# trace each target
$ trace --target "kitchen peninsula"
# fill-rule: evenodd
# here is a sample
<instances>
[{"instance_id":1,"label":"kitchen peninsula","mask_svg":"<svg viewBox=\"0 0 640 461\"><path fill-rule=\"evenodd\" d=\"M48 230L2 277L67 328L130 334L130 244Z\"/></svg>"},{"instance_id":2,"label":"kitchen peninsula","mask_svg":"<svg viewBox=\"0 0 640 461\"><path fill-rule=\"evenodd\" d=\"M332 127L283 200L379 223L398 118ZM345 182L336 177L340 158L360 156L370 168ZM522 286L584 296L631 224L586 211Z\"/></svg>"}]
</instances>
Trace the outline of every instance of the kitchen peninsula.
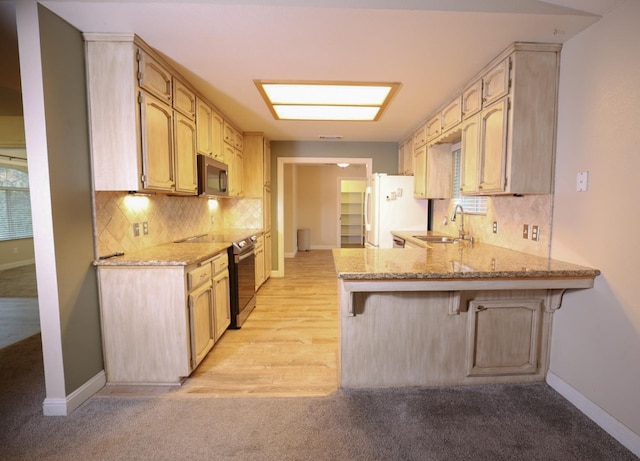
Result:
<instances>
[{"instance_id":1,"label":"kitchen peninsula","mask_svg":"<svg viewBox=\"0 0 640 461\"><path fill-rule=\"evenodd\" d=\"M334 249L333 256L338 279L340 303L340 339L339 386L345 388L448 385L465 384L512 383L544 381L548 367L550 334L554 311L561 307L565 290L591 288L599 270L531 255L491 245L466 242L427 244L412 235L403 235L423 248L399 249Z\"/></svg>"}]
</instances>

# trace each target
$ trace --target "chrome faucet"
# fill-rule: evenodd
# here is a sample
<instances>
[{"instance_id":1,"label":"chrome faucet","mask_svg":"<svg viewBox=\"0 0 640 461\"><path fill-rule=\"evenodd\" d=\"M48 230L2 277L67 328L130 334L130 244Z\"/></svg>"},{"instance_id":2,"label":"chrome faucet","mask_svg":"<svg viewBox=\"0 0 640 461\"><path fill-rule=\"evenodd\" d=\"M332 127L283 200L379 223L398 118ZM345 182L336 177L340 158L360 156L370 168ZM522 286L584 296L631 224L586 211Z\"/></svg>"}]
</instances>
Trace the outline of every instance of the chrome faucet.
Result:
<instances>
[{"instance_id":1,"label":"chrome faucet","mask_svg":"<svg viewBox=\"0 0 640 461\"><path fill-rule=\"evenodd\" d=\"M459 228L459 239L461 240L465 240L465 235L466 235L464 227L464 210L462 206L458 204L455 208L453 213L451 217L451 221L454 222L456 221L458 209L460 211L461 217L461 222ZM470 242L473 242L472 238Z\"/></svg>"}]
</instances>

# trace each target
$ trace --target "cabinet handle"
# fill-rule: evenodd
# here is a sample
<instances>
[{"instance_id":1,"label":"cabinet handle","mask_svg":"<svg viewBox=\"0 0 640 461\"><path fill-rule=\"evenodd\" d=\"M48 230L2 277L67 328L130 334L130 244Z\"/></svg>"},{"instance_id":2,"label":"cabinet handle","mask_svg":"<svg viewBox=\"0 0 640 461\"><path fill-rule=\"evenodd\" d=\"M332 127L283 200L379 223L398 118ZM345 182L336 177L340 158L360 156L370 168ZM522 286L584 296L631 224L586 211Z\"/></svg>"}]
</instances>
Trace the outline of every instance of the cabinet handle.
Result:
<instances>
[{"instance_id":1,"label":"cabinet handle","mask_svg":"<svg viewBox=\"0 0 640 461\"><path fill-rule=\"evenodd\" d=\"M488 308L482 305L481 305L476 308L476 312L479 312L487 310Z\"/></svg>"}]
</instances>

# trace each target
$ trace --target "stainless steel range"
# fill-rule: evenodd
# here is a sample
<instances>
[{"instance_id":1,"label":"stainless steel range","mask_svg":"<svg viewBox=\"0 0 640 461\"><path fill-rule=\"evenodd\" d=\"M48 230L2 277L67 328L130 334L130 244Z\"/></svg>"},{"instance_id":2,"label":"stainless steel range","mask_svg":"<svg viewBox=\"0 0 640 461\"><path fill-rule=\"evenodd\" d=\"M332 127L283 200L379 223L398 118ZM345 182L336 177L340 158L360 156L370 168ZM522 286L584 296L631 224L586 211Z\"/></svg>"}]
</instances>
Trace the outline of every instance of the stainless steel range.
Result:
<instances>
[{"instance_id":1,"label":"stainless steel range","mask_svg":"<svg viewBox=\"0 0 640 461\"><path fill-rule=\"evenodd\" d=\"M255 282L255 256L254 251L257 238L254 234L246 237L246 233L231 232L224 234L208 234L191 237L177 241L176 243L233 242L228 251L229 262L230 296L231 321L229 329L239 329L254 308L256 303Z\"/></svg>"}]
</instances>

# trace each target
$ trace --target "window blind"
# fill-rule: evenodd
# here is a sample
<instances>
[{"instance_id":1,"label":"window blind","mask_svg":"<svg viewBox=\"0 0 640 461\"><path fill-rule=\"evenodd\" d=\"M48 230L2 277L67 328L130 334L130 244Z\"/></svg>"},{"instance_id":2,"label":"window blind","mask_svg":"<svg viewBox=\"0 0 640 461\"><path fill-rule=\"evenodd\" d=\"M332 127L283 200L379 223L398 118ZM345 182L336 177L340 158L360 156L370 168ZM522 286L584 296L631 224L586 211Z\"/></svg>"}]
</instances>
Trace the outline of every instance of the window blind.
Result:
<instances>
[{"instance_id":1,"label":"window blind","mask_svg":"<svg viewBox=\"0 0 640 461\"><path fill-rule=\"evenodd\" d=\"M487 210L487 197L477 196L461 196L460 193L461 167L461 149L458 148L453 151L454 167L453 192L454 204L462 206L465 213L474 214L486 214Z\"/></svg>"},{"instance_id":2,"label":"window blind","mask_svg":"<svg viewBox=\"0 0 640 461\"><path fill-rule=\"evenodd\" d=\"M12 168L0 167L0 240L8 240L24 238L29 238L33 236L31 210L28 183L28 174L22 171Z\"/></svg>"}]
</instances>

